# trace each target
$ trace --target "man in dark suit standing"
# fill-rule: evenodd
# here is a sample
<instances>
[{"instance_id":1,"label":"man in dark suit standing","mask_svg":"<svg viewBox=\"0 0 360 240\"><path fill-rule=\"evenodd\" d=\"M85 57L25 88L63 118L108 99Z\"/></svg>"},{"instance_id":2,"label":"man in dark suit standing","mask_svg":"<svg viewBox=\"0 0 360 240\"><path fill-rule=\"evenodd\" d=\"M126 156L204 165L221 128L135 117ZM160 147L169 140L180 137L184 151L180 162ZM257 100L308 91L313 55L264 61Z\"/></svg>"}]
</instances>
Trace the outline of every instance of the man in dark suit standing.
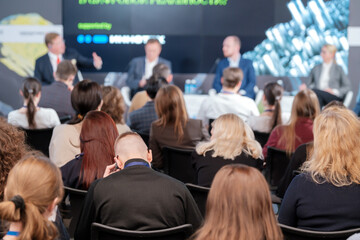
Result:
<instances>
[{"instance_id":1,"label":"man in dark suit standing","mask_svg":"<svg viewBox=\"0 0 360 240\"><path fill-rule=\"evenodd\" d=\"M135 93L142 90L146 83L146 79L147 79L152 75L152 71L155 65L159 63L163 63L167 65L171 69L171 62L163 58L159 57L162 49L160 42L156 39L149 39L145 46L145 56L132 59L129 64L128 77L126 81L127 85L131 88L131 97L135 95Z\"/></svg>"},{"instance_id":2,"label":"man in dark suit standing","mask_svg":"<svg viewBox=\"0 0 360 240\"><path fill-rule=\"evenodd\" d=\"M242 58L240 53L241 43L240 39L236 36L229 36L224 39L223 44L223 49L222 47L223 53L225 58L220 61L217 66L215 78L213 84L213 88L218 92L222 90L221 78L223 74L223 70L228 67L238 67L242 69L244 76L240 89L240 93L245 96L255 99L255 95L254 88L256 84L256 78L254 69L252 64L253 64L251 60Z\"/></svg>"},{"instance_id":3,"label":"man in dark suit standing","mask_svg":"<svg viewBox=\"0 0 360 240\"><path fill-rule=\"evenodd\" d=\"M48 53L40 57L36 60L34 76L41 81L42 85L50 85L54 80L54 72L56 72L57 66L61 61L65 59L70 60L80 69L85 68L92 68L101 69L102 65L102 59L94 52L92 55L93 58L87 58L83 56L74 49L66 48L65 43L62 37L57 33L48 33L45 37L45 43L48 48ZM76 77L75 82L79 81Z\"/></svg>"},{"instance_id":4,"label":"man in dark suit standing","mask_svg":"<svg viewBox=\"0 0 360 240\"><path fill-rule=\"evenodd\" d=\"M194 200L184 184L164 174L154 171L150 165L152 161L152 154L139 135L133 132L127 132L119 136L115 142L115 161L120 171L117 170L115 164L108 166L105 171L104 178L93 182L88 191L78 223L75 233L75 240L90 239L91 227L91 222L96 222L110 226L130 230L136 230L143 231L164 229L179 226L185 224L191 224L195 232L200 226L202 222L202 216Z\"/></svg>"}]
</instances>

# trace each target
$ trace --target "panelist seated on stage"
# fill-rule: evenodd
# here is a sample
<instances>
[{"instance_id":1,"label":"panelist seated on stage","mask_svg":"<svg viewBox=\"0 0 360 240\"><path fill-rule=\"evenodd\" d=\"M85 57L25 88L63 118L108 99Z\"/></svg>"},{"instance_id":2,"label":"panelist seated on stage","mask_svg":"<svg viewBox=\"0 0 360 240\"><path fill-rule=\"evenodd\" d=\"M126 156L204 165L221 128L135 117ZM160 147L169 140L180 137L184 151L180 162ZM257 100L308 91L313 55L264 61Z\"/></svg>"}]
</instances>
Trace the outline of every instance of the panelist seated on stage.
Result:
<instances>
[{"instance_id":1,"label":"panelist seated on stage","mask_svg":"<svg viewBox=\"0 0 360 240\"><path fill-rule=\"evenodd\" d=\"M242 120L246 122L250 116L259 116L259 111L254 101L250 98L243 96L241 96L238 92L242 83L243 75L243 71L236 67L229 67L224 70L221 82L223 86L221 92L214 96L209 96L207 99L203 101L197 116L197 119L201 119L204 125L206 125L209 123L209 119L215 119L224 114L231 113L238 115Z\"/></svg>"},{"instance_id":2,"label":"panelist seated on stage","mask_svg":"<svg viewBox=\"0 0 360 240\"><path fill-rule=\"evenodd\" d=\"M102 68L102 59L93 51L92 58L88 58L83 56L78 52L74 49L66 48L64 40L58 33L48 33L45 37L45 43L48 49L48 53L40 57L36 60L34 76L41 81L42 85L48 85L55 81L54 78L54 72L56 72L58 64L64 59L71 60L80 69L86 68L88 69L95 68L98 70ZM77 75L74 82L78 82Z\"/></svg>"},{"instance_id":3,"label":"panelist seated on stage","mask_svg":"<svg viewBox=\"0 0 360 240\"><path fill-rule=\"evenodd\" d=\"M163 63L167 65L171 70L171 62L167 60L160 57L160 55L162 48L160 42L156 39L149 39L145 45L145 56L132 59L129 64L128 77L125 83L130 87L131 91L131 98L137 92L142 90L146 83L146 79L148 79L152 75L153 69L157 63Z\"/></svg>"},{"instance_id":4,"label":"panelist seated on stage","mask_svg":"<svg viewBox=\"0 0 360 240\"><path fill-rule=\"evenodd\" d=\"M255 95L254 88L256 84L256 79L255 72L252 61L248 59L243 58L240 53L241 43L240 39L236 36L229 36L224 39L222 50L225 58L220 61L217 66L215 78L213 84L213 88L218 92L220 92L222 88L221 78L223 75L223 70L228 67L238 67L242 69L244 77L241 86L240 91L245 93L242 95L255 99Z\"/></svg>"},{"instance_id":5,"label":"panelist seated on stage","mask_svg":"<svg viewBox=\"0 0 360 240\"><path fill-rule=\"evenodd\" d=\"M336 48L334 45L326 44L322 48L320 54L323 60L323 63L315 66L312 70L309 77L309 87L312 88L318 97L321 108L322 107L334 100L342 102L347 92L351 90L351 84L348 78L344 72L341 66L337 65L335 60ZM300 90L305 89L307 85L303 84L300 86Z\"/></svg>"}]
</instances>

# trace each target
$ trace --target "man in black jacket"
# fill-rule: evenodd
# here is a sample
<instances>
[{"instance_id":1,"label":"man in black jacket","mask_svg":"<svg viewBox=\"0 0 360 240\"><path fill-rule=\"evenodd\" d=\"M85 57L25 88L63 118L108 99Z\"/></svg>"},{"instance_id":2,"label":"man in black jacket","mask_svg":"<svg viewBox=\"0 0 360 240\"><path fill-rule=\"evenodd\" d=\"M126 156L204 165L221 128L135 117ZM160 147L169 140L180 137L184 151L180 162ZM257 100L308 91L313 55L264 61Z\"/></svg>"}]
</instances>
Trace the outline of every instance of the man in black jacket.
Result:
<instances>
[{"instance_id":1,"label":"man in black jacket","mask_svg":"<svg viewBox=\"0 0 360 240\"><path fill-rule=\"evenodd\" d=\"M150 168L150 164L152 160L152 154L138 134L129 132L119 136L115 143L115 161L120 170L115 172L107 177L96 181L92 184L88 192L79 220L75 234L75 239L90 239L91 222L97 222L114 227L131 230L153 230L164 229L177 226L184 224L192 224L194 231L201 225L202 217L194 200L184 184L168 176L155 171ZM109 166L105 172L105 176L111 171L115 171L115 164Z\"/></svg>"}]
</instances>

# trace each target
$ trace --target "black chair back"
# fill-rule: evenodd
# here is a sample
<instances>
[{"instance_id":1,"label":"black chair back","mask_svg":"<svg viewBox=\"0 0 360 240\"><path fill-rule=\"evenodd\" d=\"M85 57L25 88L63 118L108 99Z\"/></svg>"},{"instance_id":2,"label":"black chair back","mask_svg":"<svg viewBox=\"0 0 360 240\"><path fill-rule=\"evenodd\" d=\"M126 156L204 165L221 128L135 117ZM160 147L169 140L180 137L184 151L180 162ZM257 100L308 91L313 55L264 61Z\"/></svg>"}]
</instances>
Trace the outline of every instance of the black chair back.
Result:
<instances>
[{"instance_id":1,"label":"black chair back","mask_svg":"<svg viewBox=\"0 0 360 240\"><path fill-rule=\"evenodd\" d=\"M206 209L206 204L207 198L210 188L205 187L192 184L188 183L185 184L192 195L203 217L205 217Z\"/></svg>"},{"instance_id":2,"label":"black chair back","mask_svg":"<svg viewBox=\"0 0 360 240\"><path fill-rule=\"evenodd\" d=\"M324 240L328 239L345 240L350 236L356 233L360 233L360 228L353 229L340 231L326 232L322 232L307 230L297 228L288 226L287 225L279 224L280 227L283 233L284 237L285 240L320 240L320 239Z\"/></svg>"},{"instance_id":3,"label":"black chair back","mask_svg":"<svg viewBox=\"0 0 360 240\"><path fill-rule=\"evenodd\" d=\"M274 187L275 188L279 185L280 181L284 175L291 158L291 154L290 157L285 151L272 147L268 147L268 150L266 160L266 177L270 186Z\"/></svg>"},{"instance_id":4,"label":"black chair back","mask_svg":"<svg viewBox=\"0 0 360 240\"><path fill-rule=\"evenodd\" d=\"M165 173L185 183L196 183L196 175L191 163L191 155L193 151L192 149L182 149L170 147L162 147L162 151L164 162L164 167Z\"/></svg>"},{"instance_id":5,"label":"black chair back","mask_svg":"<svg viewBox=\"0 0 360 240\"><path fill-rule=\"evenodd\" d=\"M49 146L53 131L53 128L50 128L46 129L22 129L25 131L26 135L26 143L31 147L36 150L38 150L45 154L45 155L49 157Z\"/></svg>"},{"instance_id":6,"label":"black chair back","mask_svg":"<svg viewBox=\"0 0 360 240\"><path fill-rule=\"evenodd\" d=\"M143 239L150 240L184 240L188 238L192 232L192 224L187 224L171 228L158 230L142 231L136 231L121 229L116 228L97 223L92 223L91 230L91 240L139 240Z\"/></svg>"},{"instance_id":7,"label":"black chair back","mask_svg":"<svg viewBox=\"0 0 360 240\"><path fill-rule=\"evenodd\" d=\"M145 143L148 148L149 146L149 135L138 133L141 137Z\"/></svg>"},{"instance_id":8,"label":"black chair back","mask_svg":"<svg viewBox=\"0 0 360 240\"><path fill-rule=\"evenodd\" d=\"M270 135L270 133L265 133L256 131L252 131L254 132L255 140L259 142L262 148L263 147L264 147L267 142Z\"/></svg>"},{"instance_id":9,"label":"black chair back","mask_svg":"<svg viewBox=\"0 0 360 240\"><path fill-rule=\"evenodd\" d=\"M64 186L65 193L64 197L69 196L70 204L70 209L69 207L70 213L70 217L71 219L68 231L71 238L73 238L76 227L82 208L87 192L87 191L68 187Z\"/></svg>"}]
</instances>

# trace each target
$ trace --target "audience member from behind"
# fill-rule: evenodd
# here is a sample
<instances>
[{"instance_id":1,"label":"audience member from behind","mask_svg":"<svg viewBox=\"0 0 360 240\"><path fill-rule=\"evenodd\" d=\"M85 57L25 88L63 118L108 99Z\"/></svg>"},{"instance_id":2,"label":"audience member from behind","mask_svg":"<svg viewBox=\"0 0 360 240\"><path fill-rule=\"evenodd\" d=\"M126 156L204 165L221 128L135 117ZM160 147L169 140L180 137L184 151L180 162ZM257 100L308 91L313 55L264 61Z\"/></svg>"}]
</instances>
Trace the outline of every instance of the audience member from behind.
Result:
<instances>
[{"instance_id":1,"label":"audience member from behind","mask_svg":"<svg viewBox=\"0 0 360 240\"><path fill-rule=\"evenodd\" d=\"M158 92L155 99L155 109L159 119L153 122L151 126L149 145L153 153L153 166L159 169L163 169L163 158L161 150L164 146L169 146L179 148L194 148L198 142L209 139L208 131L204 128L201 120L193 119L189 119L181 90L177 87L173 85L168 85L162 87Z\"/></svg>"},{"instance_id":2,"label":"audience member from behind","mask_svg":"<svg viewBox=\"0 0 360 240\"><path fill-rule=\"evenodd\" d=\"M118 130L119 134L121 134L125 132L130 131L130 128L125 124L124 115L126 107L125 104L123 97L121 94L120 90L115 87L111 86L101 86L103 99L103 104L101 108L102 111L110 115L111 117L114 121Z\"/></svg>"},{"instance_id":3,"label":"audience member from behind","mask_svg":"<svg viewBox=\"0 0 360 240\"><path fill-rule=\"evenodd\" d=\"M233 113L239 116L246 122L250 116L258 116L259 112L257 107L253 99L247 97L241 96L238 92L240 88L243 77L243 71L239 68L230 67L223 70L223 76L221 80L223 86L221 92L214 96L210 96L202 102L197 118L202 120L205 125L209 124L209 119L215 119L224 114L229 113Z\"/></svg>"},{"instance_id":4,"label":"audience member from behind","mask_svg":"<svg viewBox=\"0 0 360 240\"><path fill-rule=\"evenodd\" d=\"M254 134L247 124L239 117L233 114L226 114L221 116L213 122L212 135L209 142L202 142L197 145L196 148L192 155L192 160L193 166L197 174L198 185L209 187L215 175L222 166L230 164L239 163L255 167L261 171L263 166L262 153L260 144L254 139Z\"/></svg>"},{"instance_id":5,"label":"audience member from behind","mask_svg":"<svg viewBox=\"0 0 360 240\"><path fill-rule=\"evenodd\" d=\"M89 189L77 227L75 234L75 240L86 239L90 239L90 235L91 223L96 221L109 226L131 230L156 230L174 227L184 224L192 224L193 229L197 229L201 224L202 218L197 206L190 193L187 189L184 184L168 176L155 171L150 168L150 164L152 160L152 154L138 134L131 132L122 134L118 137L115 143L115 160L117 165L122 171L113 172L110 176L94 182ZM112 164L112 170L115 170L115 164Z\"/></svg>"},{"instance_id":6,"label":"audience member from behind","mask_svg":"<svg viewBox=\"0 0 360 240\"><path fill-rule=\"evenodd\" d=\"M264 89L263 104L265 108L263 113L259 116L250 116L248 120L248 124L254 131L266 133L270 133L277 125L281 125L282 123L281 107L280 103L284 90L282 86L275 82L272 82L265 85Z\"/></svg>"},{"instance_id":7,"label":"audience member from behind","mask_svg":"<svg viewBox=\"0 0 360 240\"><path fill-rule=\"evenodd\" d=\"M206 216L204 224L195 234L192 239L199 240L262 240L266 239L277 240L282 240L283 237L274 215L268 185L262 174L254 168L239 164L235 164L225 166L217 173L212 184L207 200L206 209Z\"/></svg>"},{"instance_id":8,"label":"audience member from behind","mask_svg":"<svg viewBox=\"0 0 360 240\"><path fill-rule=\"evenodd\" d=\"M149 39L145 45L145 56L132 59L129 65L128 77L126 81L127 85L131 88L131 96L134 96L135 93L142 90L146 83L146 79L147 79L152 75L153 69L156 64L161 63L166 64L171 70L171 62L167 60L160 57L160 55L162 48L161 44L158 39Z\"/></svg>"},{"instance_id":9,"label":"audience member from behind","mask_svg":"<svg viewBox=\"0 0 360 240\"><path fill-rule=\"evenodd\" d=\"M115 123L108 114L100 111L90 111L86 116L83 122L80 135L80 145L81 153L68 163L61 167L63 181L65 186L87 190L92 182L95 180L103 177L106 166L114 163L114 143L118 135Z\"/></svg>"},{"instance_id":10,"label":"audience member from behind","mask_svg":"<svg viewBox=\"0 0 360 240\"><path fill-rule=\"evenodd\" d=\"M23 96L24 102L23 107L17 110L11 111L8 115L8 122L12 125L28 129L35 129L52 128L61 123L58 116L54 110L49 108L43 108L37 107L41 97L41 84L37 79L28 77L24 80L22 88L19 93Z\"/></svg>"},{"instance_id":11,"label":"audience member from behind","mask_svg":"<svg viewBox=\"0 0 360 240\"><path fill-rule=\"evenodd\" d=\"M160 77L159 78L154 75L147 80L147 84L145 86L146 92L150 100L141 108L134 111L129 114L128 124L132 130L140 134L149 136L150 132L150 129L152 122L158 119L155 109L155 105L154 100L158 91L160 87L166 85L167 81L164 78Z\"/></svg>"},{"instance_id":12,"label":"audience member from behind","mask_svg":"<svg viewBox=\"0 0 360 240\"><path fill-rule=\"evenodd\" d=\"M75 110L73 108L71 104L71 92L73 88L73 81L77 73L77 69L75 65L74 66L70 60L65 60L60 62L55 73L55 82L48 86L44 86L42 92L42 96L39 103L39 106L44 107L53 108L57 113L60 119L63 118L68 117L72 118L75 114Z\"/></svg>"},{"instance_id":13,"label":"audience member from behind","mask_svg":"<svg viewBox=\"0 0 360 240\"><path fill-rule=\"evenodd\" d=\"M273 129L270 135L268 140L263 149L263 154L265 158L267 155L267 150L268 146L274 147L286 151L289 155L293 153L298 146L304 143L313 141L313 122L316 117L320 112L319 102L316 95L311 89L306 89L299 92L295 97L292 106L291 114L290 119L288 124L284 125L280 125Z\"/></svg>"},{"instance_id":14,"label":"audience member from behind","mask_svg":"<svg viewBox=\"0 0 360 240\"><path fill-rule=\"evenodd\" d=\"M47 219L56 214L56 206L61 200L63 196L63 184L61 178L61 174L58 168L47 159L43 159L39 157L32 156L28 156L16 164L9 174L5 190L5 201L0 203L0 218L11 223L7 235L2 239L43 239L52 240L57 238L59 234L57 228L52 222Z\"/></svg>"},{"instance_id":15,"label":"audience member from behind","mask_svg":"<svg viewBox=\"0 0 360 240\"><path fill-rule=\"evenodd\" d=\"M64 165L71 160L78 154L80 154L80 142L79 138L82 125L82 121L88 112L92 110L100 110L102 103L102 98L101 87L97 83L90 80L84 80L76 84L71 94L71 102L74 109L76 113L73 119L66 124L59 125L54 129L49 148L50 160L60 167Z\"/></svg>"},{"instance_id":16,"label":"audience member from behind","mask_svg":"<svg viewBox=\"0 0 360 240\"><path fill-rule=\"evenodd\" d=\"M2 118L0 118L0 178L0 203L3 199L4 189L8 174L17 161L22 158L29 149L29 148L25 143L25 133L16 127L9 124Z\"/></svg>"},{"instance_id":17,"label":"audience member from behind","mask_svg":"<svg viewBox=\"0 0 360 240\"><path fill-rule=\"evenodd\" d=\"M173 76L171 73L171 69L166 64L162 63L158 63L153 69L153 74L151 75L157 79L158 79L162 78L167 80L166 81L167 83L171 83L173 78ZM145 90L143 91L137 92L132 99L130 108L129 108L128 112L130 113L135 110L139 109L145 105L148 101L151 101L151 99L148 95L146 91Z\"/></svg>"},{"instance_id":18,"label":"audience member from behind","mask_svg":"<svg viewBox=\"0 0 360 240\"><path fill-rule=\"evenodd\" d=\"M288 188L282 202L278 218L280 223L295 227L312 230L321 231L336 231L357 228L360 226L360 203L356 199L360 199L360 150L358 144L358 139L360 135L360 122L353 112L347 109L339 107L330 107L322 112L315 120L314 125L314 146L313 153L310 159L304 163L303 168L304 173L295 177Z\"/></svg>"}]
</instances>

